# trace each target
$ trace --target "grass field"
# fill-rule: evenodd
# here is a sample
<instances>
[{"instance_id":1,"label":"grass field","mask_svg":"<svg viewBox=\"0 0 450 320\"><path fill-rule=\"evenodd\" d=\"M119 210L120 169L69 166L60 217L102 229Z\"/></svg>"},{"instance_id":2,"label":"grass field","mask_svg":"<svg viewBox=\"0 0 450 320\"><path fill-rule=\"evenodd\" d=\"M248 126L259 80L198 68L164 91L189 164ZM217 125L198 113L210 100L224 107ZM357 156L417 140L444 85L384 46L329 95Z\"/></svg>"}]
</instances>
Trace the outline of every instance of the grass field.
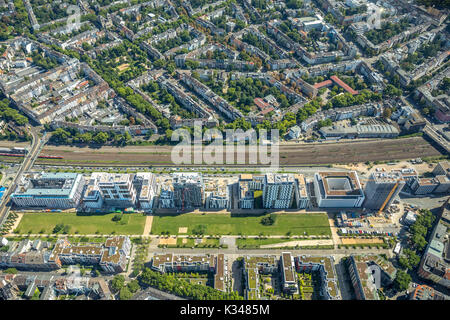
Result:
<instances>
[{"instance_id":1,"label":"grass field","mask_svg":"<svg viewBox=\"0 0 450 320\"><path fill-rule=\"evenodd\" d=\"M265 235L284 235L289 232L293 235L310 235L331 235L328 219L326 213L302 214L276 214L276 220L274 224L270 226L265 226L260 223L263 216L232 216L229 214L220 214L212 213L204 214L189 213L176 216L155 216L153 221L152 230L152 234L160 234L167 231L173 235L178 234L179 227L188 227L187 234L192 234L193 229L198 225L202 225L206 226L205 234L212 235L258 235L262 233Z\"/></svg>"},{"instance_id":2,"label":"grass field","mask_svg":"<svg viewBox=\"0 0 450 320\"><path fill-rule=\"evenodd\" d=\"M289 239L277 238L269 238L265 239L251 238L242 239L238 238L240 239L236 239L236 244L238 248L245 247L249 247L253 248L254 247L258 247L258 248L262 245L276 244L290 241Z\"/></svg>"},{"instance_id":3,"label":"grass field","mask_svg":"<svg viewBox=\"0 0 450 320\"><path fill-rule=\"evenodd\" d=\"M69 234L74 234L78 231L78 234L94 234L98 232L100 234L111 234L115 231L115 234L128 234L137 235L142 234L144 227L146 217L140 214L124 214L122 220L118 222L111 221L115 213L104 214L100 215L77 215L77 213L51 213L43 212L41 213L25 213L18 227L21 233L31 233L36 234L41 233L48 234L52 233L53 229L56 225L61 223L70 226Z\"/></svg>"},{"instance_id":4,"label":"grass field","mask_svg":"<svg viewBox=\"0 0 450 320\"><path fill-rule=\"evenodd\" d=\"M327 244L323 245L297 245L291 244L287 246L282 246L282 244L288 242L293 241L292 239L280 238L266 238L262 239L254 238L248 238L244 239L238 238L236 240L236 244L239 249L256 249L261 248L261 246L267 245L280 244L280 246L273 246L269 248L263 248L266 249L270 249L281 248L283 247L287 249L289 248L306 249L314 249L321 250L333 249L335 246Z\"/></svg>"},{"instance_id":5,"label":"grass field","mask_svg":"<svg viewBox=\"0 0 450 320\"><path fill-rule=\"evenodd\" d=\"M194 239L188 238L177 238L176 244L174 245L167 245L167 247L172 248L189 248L193 247L200 248L214 248L219 247L220 243L220 239L211 239L203 238L203 242L199 244L196 244ZM185 243L183 243L183 240L185 240Z\"/></svg>"}]
</instances>

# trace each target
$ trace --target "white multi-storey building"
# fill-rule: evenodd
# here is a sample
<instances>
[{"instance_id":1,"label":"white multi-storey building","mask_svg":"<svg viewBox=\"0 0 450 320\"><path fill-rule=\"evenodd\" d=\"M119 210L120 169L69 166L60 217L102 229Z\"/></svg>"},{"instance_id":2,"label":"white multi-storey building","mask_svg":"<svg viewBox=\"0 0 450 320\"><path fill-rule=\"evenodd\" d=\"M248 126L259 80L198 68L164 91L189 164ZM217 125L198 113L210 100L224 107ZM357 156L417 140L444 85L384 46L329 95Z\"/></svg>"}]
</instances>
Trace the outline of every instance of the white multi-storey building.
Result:
<instances>
[{"instance_id":1,"label":"white multi-storey building","mask_svg":"<svg viewBox=\"0 0 450 320\"><path fill-rule=\"evenodd\" d=\"M263 196L263 207L269 209L286 209L291 208L294 201L294 195L299 193L297 189L298 187L293 174L276 174L270 173L265 175L262 198Z\"/></svg>"},{"instance_id":2,"label":"white multi-storey building","mask_svg":"<svg viewBox=\"0 0 450 320\"><path fill-rule=\"evenodd\" d=\"M136 173L134 180L134 185L137 191L137 197L140 208L145 209L149 209L153 208L154 204L154 200L157 193L158 187L156 182L156 178L154 174L149 172Z\"/></svg>"},{"instance_id":3,"label":"white multi-storey building","mask_svg":"<svg viewBox=\"0 0 450 320\"><path fill-rule=\"evenodd\" d=\"M127 207L131 207L135 205L136 199L136 191L134 186L132 176L129 174L121 174L101 172L102 173L97 172L91 174L91 179L95 179L103 198L104 204L108 206L119 207L123 208Z\"/></svg>"},{"instance_id":4,"label":"white multi-storey building","mask_svg":"<svg viewBox=\"0 0 450 320\"><path fill-rule=\"evenodd\" d=\"M11 196L12 200L17 206L24 207L56 208L65 209L77 207L81 198L84 185L84 180L81 174L73 173L31 173L23 176L18 186L15 191Z\"/></svg>"},{"instance_id":5,"label":"white multi-storey building","mask_svg":"<svg viewBox=\"0 0 450 320\"><path fill-rule=\"evenodd\" d=\"M162 208L168 209L172 209L175 207L174 204L174 196L173 187L170 183L170 185L162 185L160 190L159 199L159 207Z\"/></svg>"},{"instance_id":6,"label":"white multi-storey building","mask_svg":"<svg viewBox=\"0 0 450 320\"><path fill-rule=\"evenodd\" d=\"M103 198L98 186L97 182L96 175L91 175L84 191L83 200L83 205L85 208L96 209L100 209L103 205Z\"/></svg>"},{"instance_id":7,"label":"white multi-storey building","mask_svg":"<svg viewBox=\"0 0 450 320\"><path fill-rule=\"evenodd\" d=\"M355 171L348 172L321 172L315 173L314 180L314 189L318 207L347 208L361 207L362 204L365 198L359 179Z\"/></svg>"},{"instance_id":8,"label":"white multi-storey building","mask_svg":"<svg viewBox=\"0 0 450 320\"><path fill-rule=\"evenodd\" d=\"M301 174L294 174L294 178L296 182L297 186L294 191L295 191L295 199L297 207L297 209L304 209L309 207L310 203L309 197L308 195L305 177Z\"/></svg>"}]
</instances>

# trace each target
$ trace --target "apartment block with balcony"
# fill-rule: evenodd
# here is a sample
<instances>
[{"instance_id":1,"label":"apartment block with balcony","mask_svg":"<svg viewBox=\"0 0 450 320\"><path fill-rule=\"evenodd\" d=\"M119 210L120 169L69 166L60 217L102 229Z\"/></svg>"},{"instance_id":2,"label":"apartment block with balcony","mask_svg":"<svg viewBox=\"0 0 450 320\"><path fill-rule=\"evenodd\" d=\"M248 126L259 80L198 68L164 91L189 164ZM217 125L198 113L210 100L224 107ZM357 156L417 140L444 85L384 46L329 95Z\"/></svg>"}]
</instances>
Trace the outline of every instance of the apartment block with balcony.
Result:
<instances>
[{"instance_id":1,"label":"apartment block with balcony","mask_svg":"<svg viewBox=\"0 0 450 320\"><path fill-rule=\"evenodd\" d=\"M298 186L295 179L293 174L266 174L264 180L262 197L263 199L263 207L269 209L288 209L292 207L294 202L295 195L298 194Z\"/></svg>"},{"instance_id":2,"label":"apartment block with balcony","mask_svg":"<svg viewBox=\"0 0 450 320\"><path fill-rule=\"evenodd\" d=\"M95 179L97 185L103 198L104 204L109 207L122 208L132 207L135 206L137 196L135 186L134 188L132 175L128 174L121 174L101 172L95 172L91 174L91 179Z\"/></svg>"}]
</instances>

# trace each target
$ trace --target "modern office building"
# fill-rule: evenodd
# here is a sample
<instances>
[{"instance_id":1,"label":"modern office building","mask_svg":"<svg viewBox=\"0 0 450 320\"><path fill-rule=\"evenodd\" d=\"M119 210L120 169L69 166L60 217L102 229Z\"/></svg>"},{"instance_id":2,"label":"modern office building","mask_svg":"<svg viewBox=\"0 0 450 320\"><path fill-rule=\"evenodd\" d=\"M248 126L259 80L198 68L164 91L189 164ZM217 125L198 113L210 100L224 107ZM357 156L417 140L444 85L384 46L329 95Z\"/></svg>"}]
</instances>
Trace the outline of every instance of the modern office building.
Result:
<instances>
[{"instance_id":1,"label":"modern office building","mask_svg":"<svg viewBox=\"0 0 450 320\"><path fill-rule=\"evenodd\" d=\"M391 170L391 172L396 172L400 174L405 182L406 185L410 186L415 179L418 178L418 174L416 170L413 168L402 168L404 169Z\"/></svg>"},{"instance_id":2,"label":"modern office building","mask_svg":"<svg viewBox=\"0 0 450 320\"><path fill-rule=\"evenodd\" d=\"M433 174L436 176L443 175L450 175L450 162L448 161L441 161L443 162L439 162L433 170Z\"/></svg>"},{"instance_id":3,"label":"modern office building","mask_svg":"<svg viewBox=\"0 0 450 320\"><path fill-rule=\"evenodd\" d=\"M449 193L450 191L450 179L448 176L444 175L438 175L440 176L436 176L435 179L439 184L434 190L433 193Z\"/></svg>"},{"instance_id":4,"label":"modern office building","mask_svg":"<svg viewBox=\"0 0 450 320\"><path fill-rule=\"evenodd\" d=\"M65 209L77 207L81 198L84 185L84 180L81 174L73 173L46 173L29 173L24 175L15 191L11 196L11 198L15 205L22 207L56 208Z\"/></svg>"},{"instance_id":5,"label":"modern office building","mask_svg":"<svg viewBox=\"0 0 450 320\"><path fill-rule=\"evenodd\" d=\"M263 207L269 209L287 209L291 208L294 202L295 195L298 194L298 190L296 190L298 187L295 179L293 174L277 174L269 173L265 175L264 180L262 197L263 201Z\"/></svg>"},{"instance_id":6,"label":"modern office building","mask_svg":"<svg viewBox=\"0 0 450 320\"><path fill-rule=\"evenodd\" d=\"M412 191L417 195L420 195L432 193L439 185L439 181L435 178L417 178L412 182L411 187Z\"/></svg>"},{"instance_id":7,"label":"modern office building","mask_svg":"<svg viewBox=\"0 0 450 320\"><path fill-rule=\"evenodd\" d=\"M174 196L174 204L176 208L186 209L203 207L204 201L204 186L203 179L201 173L181 173L172 173L172 180Z\"/></svg>"},{"instance_id":8,"label":"modern office building","mask_svg":"<svg viewBox=\"0 0 450 320\"><path fill-rule=\"evenodd\" d=\"M315 173L314 180L314 189L318 207L349 208L361 207L361 206L365 199L363 191L361 187L359 179L355 171L348 172L321 172Z\"/></svg>"},{"instance_id":9,"label":"modern office building","mask_svg":"<svg viewBox=\"0 0 450 320\"><path fill-rule=\"evenodd\" d=\"M364 207L370 209L374 210L378 210L383 207L384 208L388 208L403 188L405 184L405 180L400 172L373 172L370 176L366 184L364 189L365 197Z\"/></svg>"}]
</instances>

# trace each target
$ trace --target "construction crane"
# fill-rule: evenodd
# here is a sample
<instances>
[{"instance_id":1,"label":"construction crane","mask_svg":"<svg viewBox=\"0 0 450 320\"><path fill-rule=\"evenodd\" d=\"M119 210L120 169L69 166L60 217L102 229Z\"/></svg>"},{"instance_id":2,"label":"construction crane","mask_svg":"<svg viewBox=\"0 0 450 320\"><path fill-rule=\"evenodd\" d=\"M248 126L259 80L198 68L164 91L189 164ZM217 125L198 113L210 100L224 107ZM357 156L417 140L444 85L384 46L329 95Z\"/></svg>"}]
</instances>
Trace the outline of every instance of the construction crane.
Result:
<instances>
[{"instance_id":1,"label":"construction crane","mask_svg":"<svg viewBox=\"0 0 450 320\"><path fill-rule=\"evenodd\" d=\"M389 194L377 213L377 215L380 215L381 213L384 209L386 205L389 201L391 198L393 194L397 188L399 184L398 181L393 187Z\"/></svg>"}]
</instances>

